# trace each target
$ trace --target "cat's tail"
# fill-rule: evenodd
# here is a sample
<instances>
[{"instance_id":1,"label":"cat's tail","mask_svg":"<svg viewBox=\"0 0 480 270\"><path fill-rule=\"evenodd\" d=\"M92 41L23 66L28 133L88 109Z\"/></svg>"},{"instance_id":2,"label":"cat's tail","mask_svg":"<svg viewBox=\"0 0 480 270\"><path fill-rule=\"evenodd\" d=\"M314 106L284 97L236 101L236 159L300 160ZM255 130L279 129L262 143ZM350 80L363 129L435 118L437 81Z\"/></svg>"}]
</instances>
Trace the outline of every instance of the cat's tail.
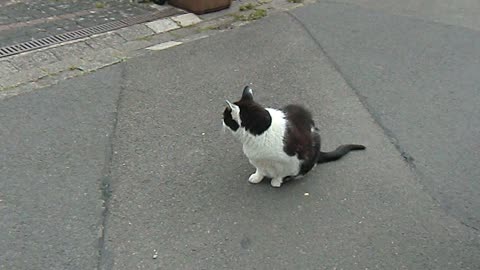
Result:
<instances>
[{"instance_id":1,"label":"cat's tail","mask_svg":"<svg viewBox=\"0 0 480 270\"><path fill-rule=\"evenodd\" d=\"M324 163L332 161L335 161L339 159L351 151L358 150L362 150L366 149L366 147L362 145L352 144L345 144L347 145L342 145L338 147L334 151L328 152L324 152L320 151L319 156L317 163Z\"/></svg>"}]
</instances>

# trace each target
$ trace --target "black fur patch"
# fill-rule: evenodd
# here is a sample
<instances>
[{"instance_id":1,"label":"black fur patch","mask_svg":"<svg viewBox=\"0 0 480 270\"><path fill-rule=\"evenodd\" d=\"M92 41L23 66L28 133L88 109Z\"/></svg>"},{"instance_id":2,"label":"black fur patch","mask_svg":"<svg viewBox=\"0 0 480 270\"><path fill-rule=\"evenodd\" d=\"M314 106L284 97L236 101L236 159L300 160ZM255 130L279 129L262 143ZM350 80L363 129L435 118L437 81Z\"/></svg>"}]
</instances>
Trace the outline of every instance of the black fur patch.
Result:
<instances>
[{"instance_id":1,"label":"black fur patch","mask_svg":"<svg viewBox=\"0 0 480 270\"><path fill-rule=\"evenodd\" d=\"M264 132L270 127L272 120L269 112L260 105L254 101L252 97L246 98L242 97L240 101L233 103L240 107L240 118L242 127L243 127L253 135L260 135Z\"/></svg>"},{"instance_id":2,"label":"black fur patch","mask_svg":"<svg viewBox=\"0 0 480 270\"><path fill-rule=\"evenodd\" d=\"M305 174L312 169L317 162L320 149L320 137L316 128L310 112L301 106L297 105L289 105L283 108L283 112L285 113L288 123L284 140L284 150L287 155L292 156L298 155L296 156L303 161L300 171L301 175ZM314 131L312 133L312 127Z\"/></svg>"},{"instance_id":3,"label":"black fur patch","mask_svg":"<svg viewBox=\"0 0 480 270\"><path fill-rule=\"evenodd\" d=\"M236 131L239 127L238 123L233 119L231 114L232 112L232 111L228 106L224 111L223 115L224 117L223 119L225 124L231 129L231 130Z\"/></svg>"},{"instance_id":4,"label":"black fur patch","mask_svg":"<svg viewBox=\"0 0 480 270\"><path fill-rule=\"evenodd\" d=\"M298 158L303 161L300 169L299 174L303 175L310 171L316 163L323 163L337 160L353 150L362 150L366 147L362 145L352 144L340 145L336 150L329 152L321 152L321 142L319 130L316 128L310 112L298 105L288 105L283 110L286 115L288 123L284 141L284 151L290 156L297 155Z\"/></svg>"},{"instance_id":5,"label":"black fur patch","mask_svg":"<svg viewBox=\"0 0 480 270\"><path fill-rule=\"evenodd\" d=\"M242 94L242 100L249 100L253 101L253 91L249 86L245 86L245 87Z\"/></svg>"}]
</instances>

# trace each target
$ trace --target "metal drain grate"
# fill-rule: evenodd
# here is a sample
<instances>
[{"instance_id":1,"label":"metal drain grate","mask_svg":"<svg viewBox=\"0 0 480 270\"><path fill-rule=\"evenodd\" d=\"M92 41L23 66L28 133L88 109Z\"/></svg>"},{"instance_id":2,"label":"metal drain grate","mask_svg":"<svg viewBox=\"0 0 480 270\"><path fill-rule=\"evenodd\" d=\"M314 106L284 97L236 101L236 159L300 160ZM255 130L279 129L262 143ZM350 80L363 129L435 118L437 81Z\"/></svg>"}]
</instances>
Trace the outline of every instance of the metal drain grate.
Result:
<instances>
[{"instance_id":1,"label":"metal drain grate","mask_svg":"<svg viewBox=\"0 0 480 270\"><path fill-rule=\"evenodd\" d=\"M182 13L182 11L173 8L162 11L154 12L149 14L132 17L120 20L82 29L64 33L30 41L12 45L4 47L0 47L0 58L9 56L29 51L65 42L87 37L98 34L122 28L136 24L147 22Z\"/></svg>"}]
</instances>

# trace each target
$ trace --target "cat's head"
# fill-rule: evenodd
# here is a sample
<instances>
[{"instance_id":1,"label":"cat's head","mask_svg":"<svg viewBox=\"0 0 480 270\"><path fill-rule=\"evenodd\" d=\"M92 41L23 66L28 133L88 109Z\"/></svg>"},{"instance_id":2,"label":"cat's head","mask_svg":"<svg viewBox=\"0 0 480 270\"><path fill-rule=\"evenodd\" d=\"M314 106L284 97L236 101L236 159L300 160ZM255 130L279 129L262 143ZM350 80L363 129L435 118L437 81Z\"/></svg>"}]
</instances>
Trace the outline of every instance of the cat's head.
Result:
<instances>
[{"instance_id":1,"label":"cat's head","mask_svg":"<svg viewBox=\"0 0 480 270\"><path fill-rule=\"evenodd\" d=\"M271 125L271 117L268 111L254 100L253 95L253 91L248 85L244 89L240 100L232 103L226 99L227 106L224 111L223 116L223 125L232 131L232 133L238 136L253 135L255 136L263 134Z\"/></svg>"}]
</instances>

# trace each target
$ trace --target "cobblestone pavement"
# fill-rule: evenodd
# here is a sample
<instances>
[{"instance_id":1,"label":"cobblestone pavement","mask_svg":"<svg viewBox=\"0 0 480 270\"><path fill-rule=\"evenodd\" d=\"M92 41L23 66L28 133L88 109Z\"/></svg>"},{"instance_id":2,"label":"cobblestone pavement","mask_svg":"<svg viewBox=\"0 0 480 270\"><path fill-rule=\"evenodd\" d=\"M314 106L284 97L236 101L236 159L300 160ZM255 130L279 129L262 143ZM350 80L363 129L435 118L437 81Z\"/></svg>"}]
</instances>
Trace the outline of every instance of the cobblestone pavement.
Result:
<instances>
[{"instance_id":1,"label":"cobblestone pavement","mask_svg":"<svg viewBox=\"0 0 480 270\"><path fill-rule=\"evenodd\" d=\"M96 25L133 16L147 14L156 10L152 4L147 1L144 3L137 3L141 1L121 0L101 0L97 1L87 0L0 0L0 47L5 46L62 33Z\"/></svg>"},{"instance_id":2,"label":"cobblestone pavement","mask_svg":"<svg viewBox=\"0 0 480 270\"><path fill-rule=\"evenodd\" d=\"M118 16L132 16L153 11L168 10L172 15L154 21L132 25L124 28L50 46L35 50L0 58L0 99L6 98L55 84L66 79L83 75L143 54L150 50L160 50L210 36L231 29L239 27L261 18L262 16L252 18L251 14L263 11L263 16L295 8L312 2L314 0L305 0L302 4L292 3L285 0L235 0L229 8L221 11L198 16L167 5L163 6L155 5L150 3L140 4L131 3L127 0L113 1L105 1L105 7L91 10L80 8L89 1L83 0L57 0L57 8L64 3L66 8L74 3L79 4L62 15L63 21L70 20L81 22L78 27L92 26L86 23L103 23L109 10L116 10ZM5 7L12 10L16 7L29 5L32 7L34 0L0 0L0 10L13 20L12 14L4 11ZM25 33L28 26L8 30L3 23L0 27L0 35L4 40L8 31ZM37 3L53 3L54 0L45 0ZM69 19L63 17L67 16L74 16ZM46 24L54 23L47 20ZM109 8L115 6L124 8Z\"/></svg>"}]
</instances>

